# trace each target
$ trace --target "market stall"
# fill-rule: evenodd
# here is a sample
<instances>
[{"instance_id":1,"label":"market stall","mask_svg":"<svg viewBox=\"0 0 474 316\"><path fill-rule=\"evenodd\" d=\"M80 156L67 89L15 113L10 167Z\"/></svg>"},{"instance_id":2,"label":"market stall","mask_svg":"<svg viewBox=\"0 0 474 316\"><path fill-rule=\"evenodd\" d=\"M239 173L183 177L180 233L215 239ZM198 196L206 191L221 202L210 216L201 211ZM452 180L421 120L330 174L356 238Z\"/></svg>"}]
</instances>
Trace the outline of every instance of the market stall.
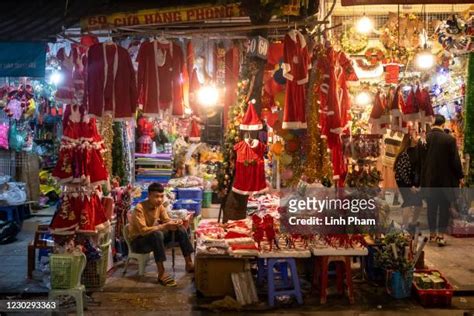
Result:
<instances>
[{"instance_id":1,"label":"market stall","mask_svg":"<svg viewBox=\"0 0 474 316\"><path fill-rule=\"evenodd\" d=\"M232 4L137 12L125 14L90 16L81 21L81 31L65 30L55 43L47 44L44 74L1 81L0 151L0 163L29 152L37 158L38 197L29 197L45 205L54 205L56 211L48 227L40 226L29 246L28 277L38 280L49 273L52 297L70 289L79 293L103 289L111 272L128 265L129 241L124 233L138 204L147 200L150 183L161 183L165 188L164 208L171 219L181 220L195 247L195 289L198 296L213 297L233 296L243 306L265 301L265 309L293 301L304 306L311 295L322 305L332 299L328 289L335 274L337 291L347 294L348 304L354 304L360 288L353 280L358 279L384 291L395 300L417 295L423 306L449 305L458 279L436 265L428 230L431 220L419 195L415 203L407 198L418 193L422 181L408 179L421 165L399 172L412 157L401 156L403 147L423 148L438 114L446 118L445 132L456 138L451 160L459 160L463 172L465 188L456 192L447 234L459 238L458 245L474 235L473 169L474 47L474 19L468 11L439 15L397 7L382 18L373 12L348 17L323 4L317 9L296 1L285 7L278 1L254 4ZM27 199L23 185L1 179L0 201L4 195L11 206L12 189L23 204ZM212 207L220 210L217 219L203 211ZM243 12L250 16L251 24L241 22ZM172 16L187 16L187 21L171 21ZM411 195L400 189L403 179ZM417 153L419 161L434 160ZM140 260L139 275L145 270ZM24 164L35 168L26 158Z\"/></svg>"}]
</instances>

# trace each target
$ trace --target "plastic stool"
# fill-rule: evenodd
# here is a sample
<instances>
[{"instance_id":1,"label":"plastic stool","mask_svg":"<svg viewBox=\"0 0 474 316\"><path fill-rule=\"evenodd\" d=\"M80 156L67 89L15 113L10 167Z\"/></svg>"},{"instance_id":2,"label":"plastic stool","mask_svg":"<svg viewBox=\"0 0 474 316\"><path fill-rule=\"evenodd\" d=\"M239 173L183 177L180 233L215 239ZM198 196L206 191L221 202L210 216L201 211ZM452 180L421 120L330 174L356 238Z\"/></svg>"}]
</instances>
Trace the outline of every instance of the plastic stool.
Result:
<instances>
[{"instance_id":1,"label":"plastic stool","mask_svg":"<svg viewBox=\"0 0 474 316\"><path fill-rule=\"evenodd\" d=\"M287 262L278 262L277 271L278 272L274 272L275 277L279 276L283 283L283 287L288 287L289 285L288 264ZM267 260L264 258L258 258L257 263L258 270L257 271L257 284L259 285L263 285L263 283L267 276L267 265L265 260Z\"/></svg>"},{"instance_id":2,"label":"plastic stool","mask_svg":"<svg viewBox=\"0 0 474 316\"><path fill-rule=\"evenodd\" d=\"M78 287L70 289L64 289L50 290L49 293L49 299L53 299L59 296L70 296L74 297L76 304L76 315L80 316L85 314L83 313L84 307L84 302L85 286L83 285L79 285Z\"/></svg>"},{"instance_id":3,"label":"plastic stool","mask_svg":"<svg viewBox=\"0 0 474 316\"><path fill-rule=\"evenodd\" d=\"M336 265L336 279L338 292L342 294L344 293L344 274L345 276L347 289L347 293L350 303L353 304L354 300L351 267L351 256L317 256L315 262L314 268L313 283L313 288L315 289L319 283L320 285L320 303L324 305L327 301L328 271L328 267L330 262L334 262Z\"/></svg>"},{"instance_id":4,"label":"plastic stool","mask_svg":"<svg viewBox=\"0 0 474 316\"><path fill-rule=\"evenodd\" d=\"M283 295L292 295L296 297L298 304L303 304L303 300L298 276L296 267L295 258L267 258L267 269L268 291L268 303L272 308L275 304L275 297ZM277 287L275 283L276 279L276 274L274 270L275 265L279 264L281 268L281 263L286 263L286 267L290 269L292 285L292 288L288 288L288 286L285 288ZM277 273L279 274L283 274L281 271Z\"/></svg>"}]
</instances>

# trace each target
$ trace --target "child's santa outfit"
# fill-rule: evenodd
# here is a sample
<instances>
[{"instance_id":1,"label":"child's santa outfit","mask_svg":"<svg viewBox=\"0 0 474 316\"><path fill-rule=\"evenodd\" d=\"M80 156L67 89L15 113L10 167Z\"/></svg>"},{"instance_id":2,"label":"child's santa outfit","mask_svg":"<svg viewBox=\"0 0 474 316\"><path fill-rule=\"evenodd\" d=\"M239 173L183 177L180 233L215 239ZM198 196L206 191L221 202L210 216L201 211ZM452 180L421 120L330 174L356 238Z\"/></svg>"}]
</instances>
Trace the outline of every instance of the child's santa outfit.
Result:
<instances>
[{"instance_id":1,"label":"child's santa outfit","mask_svg":"<svg viewBox=\"0 0 474 316\"><path fill-rule=\"evenodd\" d=\"M266 183L264 167L264 161L265 145L257 139L245 139L234 145L234 149L237 155L235 166L236 166L234 182L232 190L237 193L244 195L248 195L258 193L263 193L268 189ZM262 123L256 113L252 102L249 102L249 106L240 126L240 130L255 131L262 128Z\"/></svg>"}]
</instances>

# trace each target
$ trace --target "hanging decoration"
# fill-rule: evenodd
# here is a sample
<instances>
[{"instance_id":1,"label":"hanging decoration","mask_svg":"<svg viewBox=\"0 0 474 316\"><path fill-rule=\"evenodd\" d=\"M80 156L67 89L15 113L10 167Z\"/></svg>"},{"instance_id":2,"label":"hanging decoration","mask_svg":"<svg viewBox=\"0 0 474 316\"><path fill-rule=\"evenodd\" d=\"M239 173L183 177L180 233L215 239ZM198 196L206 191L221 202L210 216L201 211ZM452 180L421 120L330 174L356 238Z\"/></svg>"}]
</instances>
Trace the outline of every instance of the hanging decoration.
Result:
<instances>
[{"instance_id":1,"label":"hanging decoration","mask_svg":"<svg viewBox=\"0 0 474 316\"><path fill-rule=\"evenodd\" d=\"M435 38L437 39L438 43L442 45L444 49L450 52L455 53L459 53L470 52L474 51L474 43L472 40L472 36L474 36L474 19L472 16L467 22L455 15L452 15L451 17L443 21L438 24L435 30Z\"/></svg>"},{"instance_id":2,"label":"hanging decoration","mask_svg":"<svg viewBox=\"0 0 474 316\"><path fill-rule=\"evenodd\" d=\"M355 27L351 27L342 33L340 44L344 51L350 54L356 54L361 52L367 47L368 43L368 38L366 35L356 32Z\"/></svg>"}]
</instances>

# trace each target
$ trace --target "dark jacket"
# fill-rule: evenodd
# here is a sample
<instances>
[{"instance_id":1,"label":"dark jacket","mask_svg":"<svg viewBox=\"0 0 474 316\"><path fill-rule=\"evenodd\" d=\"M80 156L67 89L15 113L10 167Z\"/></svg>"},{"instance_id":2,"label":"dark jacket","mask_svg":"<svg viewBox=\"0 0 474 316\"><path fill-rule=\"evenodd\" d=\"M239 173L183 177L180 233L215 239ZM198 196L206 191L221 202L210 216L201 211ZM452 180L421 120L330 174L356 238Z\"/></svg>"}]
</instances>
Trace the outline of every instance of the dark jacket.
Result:
<instances>
[{"instance_id":1,"label":"dark jacket","mask_svg":"<svg viewBox=\"0 0 474 316\"><path fill-rule=\"evenodd\" d=\"M423 187L458 187L460 181L463 177L463 174L461 162L458 151L455 138L438 128L434 128L427 134L426 141L426 147L424 155L424 160L422 164L421 185Z\"/></svg>"}]
</instances>

